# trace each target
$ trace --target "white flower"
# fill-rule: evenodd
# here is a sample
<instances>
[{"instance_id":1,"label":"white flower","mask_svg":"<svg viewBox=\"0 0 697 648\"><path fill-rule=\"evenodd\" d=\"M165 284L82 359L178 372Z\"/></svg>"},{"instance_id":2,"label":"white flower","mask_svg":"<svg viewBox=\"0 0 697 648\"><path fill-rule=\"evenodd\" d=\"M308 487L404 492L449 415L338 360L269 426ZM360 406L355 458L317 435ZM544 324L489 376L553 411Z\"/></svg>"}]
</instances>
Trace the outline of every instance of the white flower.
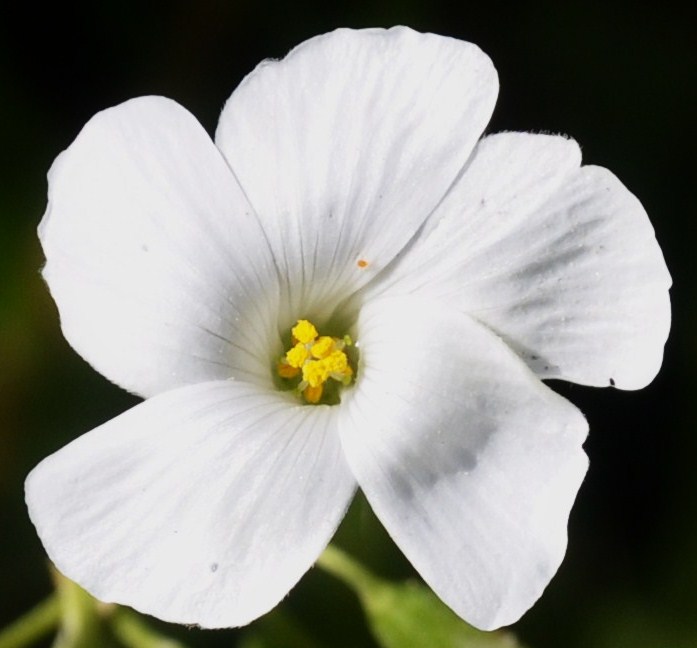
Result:
<instances>
[{"instance_id":1,"label":"white flower","mask_svg":"<svg viewBox=\"0 0 697 648\"><path fill-rule=\"evenodd\" d=\"M167 620L218 628L245 624L275 606L317 558L333 534L359 484L394 540L431 587L459 615L482 629L512 623L537 599L563 559L569 511L588 464L581 447L588 427L580 411L540 382L548 378L633 390L647 384L658 371L669 326L669 276L646 214L637 199L606 169L580 165L579 147L565 137L506 132L480 139L497 97L497 76L489 59L473 44L401 28L338 31L305 41L281 61L264 61L233 93L222 113L214 144L188 111L161 97L138 98L96 115L50 169L49 206L39 231L47 259L44 275L58 305L64 334L73 347L106 377L147 400L44 460L26 481L29 510L49 555L61 571L103 600L120 602ZM333 368L304 367L316 337L289 334L298 320L309 320L336 354ZM327 395L296 390L331 386L334 405L322 404ZM297 344L295 366L284 353Z\"/></svg>"}]
</instances>

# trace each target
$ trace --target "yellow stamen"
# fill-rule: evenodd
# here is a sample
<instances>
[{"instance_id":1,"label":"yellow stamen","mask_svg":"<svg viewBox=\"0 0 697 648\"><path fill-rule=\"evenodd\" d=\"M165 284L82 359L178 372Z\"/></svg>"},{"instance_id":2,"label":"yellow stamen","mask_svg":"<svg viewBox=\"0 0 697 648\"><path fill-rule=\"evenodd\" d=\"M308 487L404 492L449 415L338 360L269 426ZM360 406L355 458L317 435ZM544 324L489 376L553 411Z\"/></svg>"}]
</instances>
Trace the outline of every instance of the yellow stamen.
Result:
<instances>
[{"instance_id":1,"label":"yellow stamen","mask_svg":"<svg viewBox=\"0 0 697 648\"><path fill-rule=\"evenodd\" d=\"M316 404L321 398L323 391L323 385L322 384L315 386L309 386L304 389L303 394L305 398L309 403Z\"/></svg>"},{"instance_id":2,"label":"yellow stamen","mask_svg":"<svg viewBox=\"0 0 697 648\"><path fill-rule=\"evenodd\" d=\"M321 336L311 346L310 352L313 357L317 359L322 359L326 357L335 349L336 343L333 338L326 336Z\"/></svg>"},{"instance_id":3,"label":"yellow stamen","mask_svg":"<svg viewBox=\"0 0 697 648\"><path fill-rule=\"evenodd\" d=\"M286 353L285 359L287 364L298 369L302 367L310 354L305 344L299 342Z\"/></svg>"},{"instance_id":4,"label":"yellow stamen","mask_svg":"<svg viewBox=\"0 0 697 648\"><path fill-rule=\"evenodd\" d=\"M345 386L349 385L353 376L353 371L349 364L348 358L344 350L346 346L351 345L351 338L346 335L343 339L326 336L320 336L312 323L307 320L299 320L291 330L293 345L277 365L277 372L280 377L287 379L295 378L302 372L301 379L297 386L298 391L302 393L308 403L317 403L322 399L325 383L330 379L338 382Z\"/></svg>"},{"instance_id":5,"label":"yellow stamen","mask_svg":"<svg viewBox=\"0 0 697 648\"><path fill-rule=\"evenodd\" d=\"M307 344L313 341L319 335L314 325L307 320L298 320L297 324L291 329L292 336L299 342L303 344Z\"/></svg>"},{"instance_id":6,"label":"yellow stamen","mask_svg":"<svg viewBox=\"0 0 697 648\"><path fill-rule=\"evenodd\" d=\"M305 363L302 368L303 380L308 383L312 387L316 387L322 385L329 377L329 373L324 361L316 360Z\"/></svg>"},{"instance_id":7,"label":"yellow stamen","mask_svg":"<svg viewBox=\"0 0 697 648\"><path fill-rule=\"evenodd\" d=\"M277 371L279 376L286 379L295 378L300 372L300 368L296 367L286 364L286 362L282 360L277 365Z\"/></svg>"}]
</instances>

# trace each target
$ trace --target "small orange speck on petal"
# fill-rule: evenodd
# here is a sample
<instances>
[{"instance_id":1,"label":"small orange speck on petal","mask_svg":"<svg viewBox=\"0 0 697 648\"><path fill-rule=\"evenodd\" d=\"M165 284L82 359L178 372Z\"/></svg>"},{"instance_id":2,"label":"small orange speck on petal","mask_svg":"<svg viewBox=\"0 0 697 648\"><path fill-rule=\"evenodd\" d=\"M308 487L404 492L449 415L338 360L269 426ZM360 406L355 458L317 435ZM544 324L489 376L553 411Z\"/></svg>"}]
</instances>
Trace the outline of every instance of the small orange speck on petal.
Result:
<instances>
[{"instance_id":1,"label":"small orange speck on petal","mask_svg":"<svg viewBox=\"0 0 697 648\"><path fill-rule=\"evenodd\" d=\"M360 268L366 268L368 265L368 261L367 261L364 259L359 259L357 262L357 266Z\"/></svg>"}]
</instances>

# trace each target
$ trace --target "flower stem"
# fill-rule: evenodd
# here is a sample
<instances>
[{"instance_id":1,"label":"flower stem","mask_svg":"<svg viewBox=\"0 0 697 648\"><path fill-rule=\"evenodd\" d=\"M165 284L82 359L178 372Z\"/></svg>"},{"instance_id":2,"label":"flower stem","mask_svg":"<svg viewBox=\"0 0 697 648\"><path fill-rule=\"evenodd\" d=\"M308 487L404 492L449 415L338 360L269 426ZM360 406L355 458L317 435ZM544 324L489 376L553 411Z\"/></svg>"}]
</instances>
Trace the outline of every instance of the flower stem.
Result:
<instances>
[{"instance_id":1,"label":"flower stem","mask_svg":"<svg viewBox=\"0 0 697 648\"><path fill-rule=\"evenodd\" d=\"M316 565L351 586L360 595L368 588L376 583L377 579L365 568L342 550L333 545L329 545L317 560Z\"/></svg>"},{"instance_id":2,"label":"flower stem","mask_svg":"<svg viewBox=\"0 0 697 648\"><path fill-rule=\"evenodd\" d=\"M125 646L129 648L185 648L184 644L176 640L161 635L136 613L126 607L115 607L110 616L110 624L113 635Z\"/></svg>"},{"instance_id":3,"label":"flower stem","mask_svg":"<svg viewBox=\"0 0 697 648\"><path fill-rule=\"evenodd\" d=\"M58 627L60 616L60 605L57 594L53 593L45 600L0 632L0 648L21 648L33 644L47 635Z\"/></svg>"}]
</instances>

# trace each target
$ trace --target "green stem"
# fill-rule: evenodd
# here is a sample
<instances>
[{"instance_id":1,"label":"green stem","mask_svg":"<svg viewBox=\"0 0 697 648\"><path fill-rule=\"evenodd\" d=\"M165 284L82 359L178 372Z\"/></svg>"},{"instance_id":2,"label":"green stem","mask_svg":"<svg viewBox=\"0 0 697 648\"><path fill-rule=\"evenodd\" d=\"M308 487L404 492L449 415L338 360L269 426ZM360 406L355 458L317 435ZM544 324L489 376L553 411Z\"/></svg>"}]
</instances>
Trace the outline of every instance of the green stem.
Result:
<instances>
[{"instance_id":1,"label":"green stem","mask_svg":"<svg viewBox=\"0 0 697 648\"><path fill-rule=\"evenodd\" d=\"M136 613L125 607L116 607L110 615L110 623L113 634L123 645L132 648L185 648L184 644L176 640L161 635Z\"/></svg>"},{"instance_id":2,"label":"green stem","mask_svg":"<svg viewBox=\"0 0 697 648\"><path fill-rule=\"evenodd\" d=\"M53 593L41 603L18 619L9 626L0 632L0 648L21 648L31 645L58 628L60 616L60 605L57 595Z\"/></svg>"},{"instance_id":3,"label":"green stem","mask_svg":"<svg viewBox=\"0 0 697 648\"><path fill-rule=\"evenodd\" d=\"M329 545L317 560L316 565L350 586L361 596L366 590L366 589L377 584L378 579L369 572L369 571L343 551L335 546Z\"/></svg>"}]
</instances>

